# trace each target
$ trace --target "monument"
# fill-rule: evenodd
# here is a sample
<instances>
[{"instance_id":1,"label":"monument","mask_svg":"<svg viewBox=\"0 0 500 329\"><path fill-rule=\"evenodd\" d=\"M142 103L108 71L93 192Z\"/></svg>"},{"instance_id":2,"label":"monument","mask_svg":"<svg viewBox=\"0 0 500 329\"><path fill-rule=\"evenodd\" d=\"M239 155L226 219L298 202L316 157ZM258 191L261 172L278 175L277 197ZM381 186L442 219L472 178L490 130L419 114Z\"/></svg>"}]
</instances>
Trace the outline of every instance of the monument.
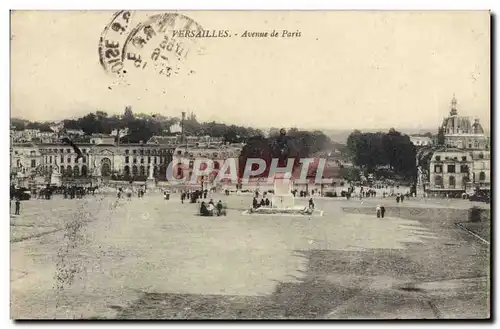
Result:
<instances>
[{"instance_id":1,"label":"monument","mask_svg":"<svg viewBox=\"0 0 500 329\"><path fill-rule=\"evenodd\" d=\"M60 172L59 173L59 168L57 164L56 163L52 171L50 179L50 185L55 186L61 186L62 184L62 176Z\"/></svg>"},{"instance_id":2,"label":"monument","mask_svg":"<svg viewBox=\"0 0 500 329\"><path fill-rule=\"evenodd\" d=\"M291 173L288 175L284 173L275 173L273 179L274 186L272 199L270 207L259 207L243 213L274 215L323 216L323 211L316 210L308 207L308 205L295 205L295 198L292 192L293 188L293 180L291 176ZM288 159L294 156L295 151L292 142L288 136L286 136L286 130L281 128L280 134L275 141L270 144L272 158L278 159L278 167L285 167Z\"/></svg>"},{"instance_id":3,"label":"monument","mask_svg":"<svg viewBox=\"0 0 500 329\"><path fill-rule=\"evenodd\" d=\"M153 175L154 174L154 170L153 165L151 162L149 165L149 173L148 177L146 181L146 188L151 189L156 188L156 181Z\"/></svg>"}]
</instances>

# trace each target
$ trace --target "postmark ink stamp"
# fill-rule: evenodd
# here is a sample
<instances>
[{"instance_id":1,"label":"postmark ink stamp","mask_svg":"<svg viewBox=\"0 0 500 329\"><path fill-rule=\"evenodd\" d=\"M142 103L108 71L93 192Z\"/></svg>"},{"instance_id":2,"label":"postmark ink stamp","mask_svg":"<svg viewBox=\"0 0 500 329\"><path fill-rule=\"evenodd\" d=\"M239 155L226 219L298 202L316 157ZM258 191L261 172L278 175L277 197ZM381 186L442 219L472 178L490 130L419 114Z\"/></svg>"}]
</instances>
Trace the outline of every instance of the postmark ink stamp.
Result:
<instances>
[{"instance_id":1,"label":"postmark ink stamp","mask_svg":"<svg viewBox=\"0 0 500 329\"><path fill-rule=\"evenodd\" d=\"M180 73L183 67L187 66L188 58L201 51L200 41L193 38L178 38L173 31L203 31L202 26L186 15L175 13L162 13L143 18L135 25L131 17L138 18L132 11L121 11L114 14L110 22L104 29L99 42L99 57L100 63L104 70L111 73L121 75L125 74L130 70L152 71L161 76L170 77Z\"/></svg>"}]
</instances>

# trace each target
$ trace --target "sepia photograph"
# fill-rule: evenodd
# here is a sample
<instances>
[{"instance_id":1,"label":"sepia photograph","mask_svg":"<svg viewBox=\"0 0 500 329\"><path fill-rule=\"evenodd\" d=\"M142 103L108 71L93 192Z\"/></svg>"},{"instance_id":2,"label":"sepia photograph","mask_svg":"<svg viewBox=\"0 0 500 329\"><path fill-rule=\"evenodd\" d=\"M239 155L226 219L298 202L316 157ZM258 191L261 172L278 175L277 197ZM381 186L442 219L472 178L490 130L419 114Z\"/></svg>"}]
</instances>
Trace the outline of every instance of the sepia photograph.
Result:
<instances>
[{"instance_id":1,"label":"sepia photograph","mask_svg":"<svg viewBox=\"0 0 500 329\"><path fill-rule=\"evenodd\" d=\"M491 12L487 10L446 11L232 10L10 10L10 319L16 320L491 320L491 65Z\"/></svg>"}]
</instances>

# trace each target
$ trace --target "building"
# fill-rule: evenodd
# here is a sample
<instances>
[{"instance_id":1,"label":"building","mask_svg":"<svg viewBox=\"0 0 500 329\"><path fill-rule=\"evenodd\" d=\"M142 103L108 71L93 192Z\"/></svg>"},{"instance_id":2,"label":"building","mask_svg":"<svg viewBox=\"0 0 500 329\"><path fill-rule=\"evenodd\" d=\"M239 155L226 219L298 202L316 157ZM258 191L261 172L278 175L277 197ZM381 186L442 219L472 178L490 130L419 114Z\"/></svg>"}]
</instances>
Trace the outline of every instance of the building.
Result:
<instances>
[{"instance_id":1,"label":"building","mask_svg":"<svg viewBox=\"0 0 500 329\"><path fill-rule=\"evenodd\" d=\"M42 164L43 160L42 155L39 148L36 144L30 143L13 143L11 147L11 155L10 160L11 174L15 174L19 173L25 175L30 175L35 174L37 170Z\"/></svg>"},{"instance_id":2,"label":"building","mask_svg":"<svg viewBox=\"0 0 500 329\"><path fill-rule=\"evenodd\" d=\"M418 147L421 146L430 146L434 144L432 138L427 136L410 136L410 140L414 145Z\"/></svg>"},{"instance_id":3,"label":"building","mask_svg":"<svg viewBox=\"0 0 500 329\"><path fill-rule=\"evenodd\" d=\"M180 146L175 149L173 159L174 163L181 163L183 159L189 159L189 168L187 174L187 178L190 179L193 171L193 166L195 161L201 159L209 159L213 161L214 170L208 180L214 179L226 159L233 158L237 159L240 155L242 148L241 144L230 144L232 145L209 146L200 146L190 147ZM177 177L181 177L182 168L178 167L177 173L174 173ZM238 166L238 160L234 161Z\"/></svg>"},{"instance_id":4,"label":"building","mask_svg":"<svg viewBox=\"0 0 500 329\"><path fill-rule=\"evenodd\" d=\"M90 143L95 145L106 144L110 145L115 143L115 136L111 135L103 134L92 134L92 136L90 138Z\"/></svg>"},{"instance_id":5,"label":"building","mask_svg":"<svg viewBox=\"0 0 500 329\"><path fill-rule=\"evenodd\" d=\"M429 181L429 185L428 192L443 194L441 193L461 194L467 191L471 187L472 179L471 175L473 166L473 161L470 152L460 149L443 148L434 151L430 160Z\"/></svg>"},{"instance_id":6,"label":"building","mask_svg":"<svg viewBox=\"0 0 500 329\"><path fill-rule=\"evenodd\" d=\"M198 147L221 146L224 142L224 137L199 136L185 136L183 141L182 135L176 135L174 136L152 136L147 142L147 144L166 145L187 145L188 148Z\"/></svg>"},{"instance_id":7,"label":"building","mask_svg":"<svg viewBox=\"0 0 500 329\"><path fill-rule=\"evenodd\" d=\"M149 170L153 169L153 176L159 180L166 180L166 171L175 154L185 155L193 160L200 156L213 159L226 159L230 157L238 157L241 150L240 145L229 145L192 148L179 147L179 143L163 144L133 143L127 144L117 144L107 141L108 136L95 136L94 143L76 143L85 157L77 159L77 155L70 145L58 143L19 143L13 142L11 146L11 174L25 177L30 175L47 176L55 172L60 173L64 178L87 177L97 177L126 180L145 180L149 175Z\"/></svg>"},{"instance_id":8,"label":"building","mask_svg":"<svg viewBox=\"0 0 500 329\"><path fill-rule=\"evenodd\" d=\"M472 159L472 179L474 186L483 189L491 189L491 159L490 150L470 150L469 153Z\"/></svg>"},{"instance_id":9,"label":"building","mask_svg":"<svg viewBox=\"0 0 500 329\"><path fill-rule=\"evenodd\" d=\"M455 147L461 149L489 149L488 137L485 135L484 130L477 118L472 121L472 119L468 117L458 115L457 105L457 101L454 96L451 102L451 109L448 117L445 117L442 124L442 128L444 131L445 141L445 145L449 147Z\"/></svg>"},{"instance_id":10,"label":"building","mask_svg":"<svg viewBox=\"0 0 500 329\"><path fill-rule=\"evenodd\" d=\"M489 146L489 139L485 134L478 118L473 121L469 117L458 116L457 102L454 96L451 103L450 115L443 120L442 129L444 130L445 146L438 148L430 148L425 152L430 158L428 169L422 168L422 175L425 179L429 192L442 194L471 193L475 188L486 189L491 189L491 160ZM423 159L428 156L421 154L418 158Z\"/></svg>"}]
</instances>

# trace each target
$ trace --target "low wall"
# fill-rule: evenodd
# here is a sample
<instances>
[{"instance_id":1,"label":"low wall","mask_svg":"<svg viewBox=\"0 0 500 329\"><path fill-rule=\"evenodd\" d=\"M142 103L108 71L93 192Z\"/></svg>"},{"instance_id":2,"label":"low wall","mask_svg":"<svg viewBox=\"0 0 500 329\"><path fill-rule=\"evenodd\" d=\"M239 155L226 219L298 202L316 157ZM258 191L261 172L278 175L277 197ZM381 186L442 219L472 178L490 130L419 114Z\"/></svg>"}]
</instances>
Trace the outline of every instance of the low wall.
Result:
<instances>
[{"instance_id":1,"label":"low wall","mask_svg":"<svg viewBox=\"0 0 500 329\"><path fill-rule=\"evenodd\" d=\"M413 220L427 220L432 219L436 220L438 219L464 221L474 220L472 217L472 209L433 208L402 207L392 207L385 207L386 211L385 216L392 217L398 217ZM375 216L376 212L375 207L343 207L342 210L347 213L358 213L371 215ZM486 221L490 220L491 213L490 209L482 209L478 208L477 212L479 215L481 221Z\"/></svg>"}]
</instances>

